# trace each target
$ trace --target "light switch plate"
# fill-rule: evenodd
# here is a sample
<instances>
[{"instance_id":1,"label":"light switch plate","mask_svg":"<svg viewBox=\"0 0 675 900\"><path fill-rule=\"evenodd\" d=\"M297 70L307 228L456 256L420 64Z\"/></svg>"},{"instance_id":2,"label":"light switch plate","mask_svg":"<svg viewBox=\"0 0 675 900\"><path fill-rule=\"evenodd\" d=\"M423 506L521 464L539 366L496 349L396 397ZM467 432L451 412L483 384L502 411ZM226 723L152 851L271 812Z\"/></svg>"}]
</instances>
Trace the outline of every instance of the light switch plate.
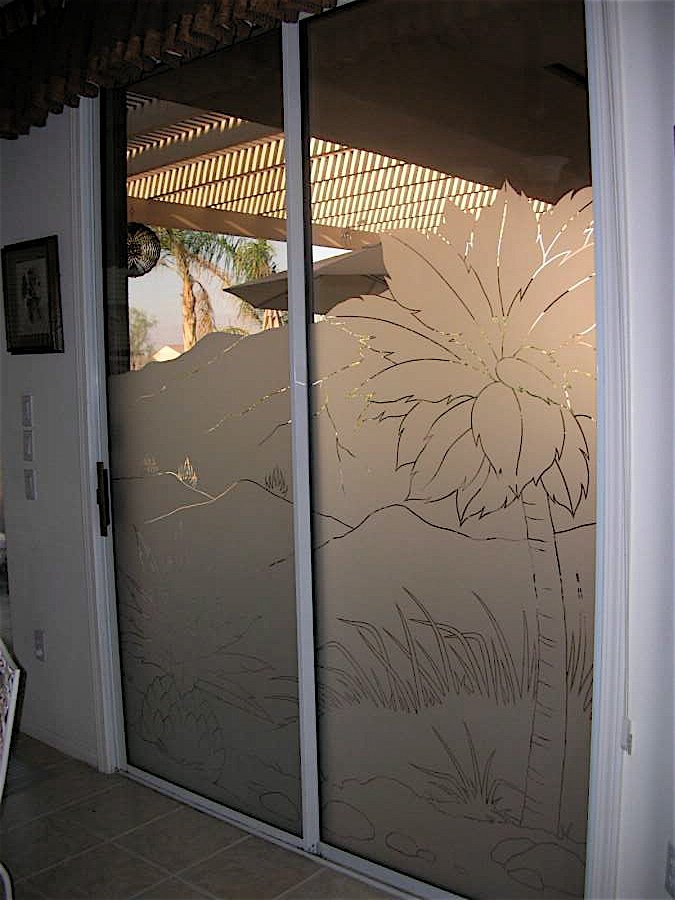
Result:
<instances>
[{"instance_id":1,"label":"light switch plate","mask_svg":"<svg viewBox=\"0 0 675 900\"><path fill-rule=\"evenodd\" d=\"M36 474L34 469L24 469L24 491L26 499L33 501L37 499Z\"/></svg>"},{"instance_id":2,"label":"light switch plate","mask_svg":"<svg viewBox=\"0 0 675 900\"><path fill-rule=\"evenodd\" d=\"M33 426L33 394L26 394L21 396L21 405L22 427L29 428Z\"/></svg>"},{"instance_id":3,"label":"light switch plate","mask_svg":"<svg viewBox=\"0 0 675 900\"><path fill-rule=\"evenodd\" d=\"M34 453L33 432L30 428L23 431L23 462L33 462L34 458Z\"/></svg>"},{"instance_id":4,"label":"light switch plate","mask_svg":"<svg viewBox=\"0 0 675 900\"><path fill-rule=\"evenodd\" d=\"M666 868L665 887L666 891L671 897L675 898L675 845L669 841L667 851Z\"/></svg>"},{"instance_id":5,"label":"light switch plate","mask_svg":"<svg viewBox=\"0 0 675 900\"><path fill-rule=\"evenodd\" d=\"M42 662L44 662L46 658L46 646L44 629L34 629L34 654L35 658Z\"/></svg>"}]
</instances>

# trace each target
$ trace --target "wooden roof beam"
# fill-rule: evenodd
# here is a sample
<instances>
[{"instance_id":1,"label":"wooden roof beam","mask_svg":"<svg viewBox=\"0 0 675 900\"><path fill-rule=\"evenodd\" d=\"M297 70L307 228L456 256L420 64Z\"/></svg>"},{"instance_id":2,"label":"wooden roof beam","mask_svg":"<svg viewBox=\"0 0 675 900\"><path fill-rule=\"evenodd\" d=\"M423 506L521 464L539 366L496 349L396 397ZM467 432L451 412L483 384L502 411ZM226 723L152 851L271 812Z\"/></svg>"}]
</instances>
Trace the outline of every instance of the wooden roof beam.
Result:
<instances>
[{"instance_id":1,"label":"wooden roof beam","mask_svg":"<svg viewBox=\"0 0 675 900\"><path fill-rule=\"evenodd\" d=\"M195 137L171 142L164 146L150 148L128 158L127 169L127 176L143 175L155 170L178 164L204 156L263 139L268 139L280 136L277 128L250 122L244 122L240 125L223 131L217 127Z\"/></svg>"},{"instance_id":2,"label":"wooden roof beam","mask_svg":"<svg viewBox=\"0 0 675 900\"><path fill-rule=\"evenodd\" d=\"M212 115L210 111L196 108L191 106L152 98L148 98L150 102L131 108L127 108L127 135L129 140L140 137L150 132L174 126L181 122L191 119L197 116Z\"/></svg>"},{"instance_id":3,"label":"wooden roof beam","mask_svg":"<svg viewBox=\"0 0 675 900\"><path fill-rule=\"evenodd\" d=\"M190 206L161 201L129 198L127 202L128 220L149 225L200 231L271 240L286 241L286 219L263 216L255 216L210 208ZM376 243L381 239L379 235L371 232L350 230L328 226L314 226L312 230L312 244L352 250Z\"/></svg>"}]
</instances>

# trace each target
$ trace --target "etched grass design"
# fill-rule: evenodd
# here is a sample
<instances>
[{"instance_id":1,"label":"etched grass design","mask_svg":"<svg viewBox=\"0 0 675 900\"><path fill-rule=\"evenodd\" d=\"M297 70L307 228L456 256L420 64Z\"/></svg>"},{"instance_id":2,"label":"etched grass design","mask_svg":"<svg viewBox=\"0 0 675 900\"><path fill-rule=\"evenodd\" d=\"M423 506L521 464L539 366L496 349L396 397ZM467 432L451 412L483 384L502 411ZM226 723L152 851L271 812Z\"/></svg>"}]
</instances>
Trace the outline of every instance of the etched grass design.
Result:
<instances>
[{"instance_id":1,"label":"etched grass design","mask_svg":"<svg viewBox=\"0 0 675 900\"><path fill-rule=\"evenodd\" d=\"M593 645L585 615L580 613L578 627L568 638L567 657L567 684L569 696L577 695L584 712L589 713L592 703L593 681Z\"/></svg>"},{"instance_id":2,"label":"etched grass design","mask_svg":"<svg viewBox=\"0 0 675 900\"><path fill-rule=\"evenodd\" d=\"M463 722L469 753L469 765L465 767L435 726L432 730L441 744L449 761L449 766L446 770L411 763L413 768L429 777L428 785L433 791L433 803L441 808L447 804L461 806L464 815L482 820L495 817L503 821L508 815L499 808L501 780L492 776L492 765L496 751L492 749L482 763L480 759L467 723Z\"/></svg>"},{"instance_id":3,"label":"etched grass design","mask_svg":"<svg viewBox=\"0 0 675 900\"><path fill-rule=\"evenodd\" d=\"M473 594L487 617L485 633L461 630L436 620L422 602L408 588L403 589L415 608L415 614L406 614L399 603L395 605L400 628L399 633L363 620L339 619L357 638L355 650L342 641L329 641L320 648L319 667L319 695L322 705L334 708L370 702L376 707L412 713L442 704L448 695L477 695L493 699L499 705L511 705L532 691L536 672L536 658L526 619L523 612L523 640L520 658L516 661L501 627L480 597ZM338 658L333 662L328 662L329 657Z\"/></svg>"},{"instance_id":4,"label":"etched grass design","mask_svg":"<svg viewBox=\"0 0 675 900\"><path fill-rule=\"evenodd\" d=\"M483 631L460 629L435 619L427 608L409 589L403 588L414 609L405 611L399 603L394 604L399 625L396 631L367 621L343 618L339 619L352 635L351 639L328 641L319 648L318 691L321 708L341 708L369 703L378 708L413 713L443 704L448 696L478 696L492 700L497 706L509 706L534 695L538 662L536 643L530 633L526 616L522 612L522 634L519 653L514 653L498 621L479 594L473 595L486 617ZM579 694L585 712L589 710L592 687L592 654L585 625L583 620L568 640L567 691Z\"/></svg>"}]
</instances>

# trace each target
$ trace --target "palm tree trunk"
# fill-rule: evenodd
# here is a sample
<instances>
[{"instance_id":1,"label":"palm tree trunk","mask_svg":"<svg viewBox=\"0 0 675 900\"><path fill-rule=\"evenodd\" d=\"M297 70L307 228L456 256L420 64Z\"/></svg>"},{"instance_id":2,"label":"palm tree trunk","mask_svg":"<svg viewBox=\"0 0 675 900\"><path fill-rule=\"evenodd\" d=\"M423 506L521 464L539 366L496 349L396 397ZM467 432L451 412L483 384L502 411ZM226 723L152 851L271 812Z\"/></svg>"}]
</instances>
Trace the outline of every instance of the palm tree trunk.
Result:
<instances>
[{"instance_id":1,"label":"palm tree trunk","mask_svg":"<svg viewBox=\"0 0 675 900\"><path fill-rule=\"evenodd\" d=\"M216 328L214 313L208 293L200 282L195 280L192 286L194 305L195 331L195 342L199 340L206 335L215 332Z\"/></svg>"},{"instance_id":2,"label":"palm tree trunk","mask_svg":"<svg viewBox=\"0 0 675 900\"><path fill-rule=\"evenodd\" d=\"M265 330L282 327L282 319L279 310L265 309L264 311L262 329Z\"/></svg>"},{"instance_id":3,"label":"palm tree trunk","mask_svg":"<svg viewBox=\"0 0 675 900\"><path fill-rule=\"evenodd\" d=\"M567 723L567 643L563 587L559 557L548 495L542 485L531 484L522 492L522 502L536 604L536 628L538 659L530 740L521 822L526 827L542 829L557 835L560 828L560 815L565 763Z\"/></svg>"},{"instance_id":4,"label":"palm tree trunk","mask_svg":"<svg viewBox=\"0 0 675 900\"><path fill-rule=\"evenodd\" d=\"M184 351L189 350L196 342L196 322L195 299L193 289L193 280L188 259L180 246L172 247L177 269L182 281L182 310Z\"/></svg>"},{"instance_id":5,"label":"palm tree trunk","mask_svg":"<svg viewBox=\"0 0 675 900\"><path fill-rule=\"evenodd\" d=\"M196 325L195 302L193 291L192 279L188 278L183 280L182 297L183 327L183 336L184 352L192 348L196 342Z\"/></svg>"}]
</instances>

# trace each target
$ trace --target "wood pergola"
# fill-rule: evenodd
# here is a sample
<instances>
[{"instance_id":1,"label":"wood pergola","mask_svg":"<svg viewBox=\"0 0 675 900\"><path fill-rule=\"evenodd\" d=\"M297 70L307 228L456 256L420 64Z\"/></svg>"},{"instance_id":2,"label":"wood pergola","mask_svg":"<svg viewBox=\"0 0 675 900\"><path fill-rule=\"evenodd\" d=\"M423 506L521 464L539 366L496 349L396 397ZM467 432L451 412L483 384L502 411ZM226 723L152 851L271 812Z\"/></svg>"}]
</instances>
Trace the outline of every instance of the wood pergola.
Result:
<instances>
[{"instance_id":1,"label":"wood pergola","mask_svg":"<svg viewBox=\"0 0 675 900\"><path fill-rule=\"evenodd\" d=\"M563 160L558 139L586 102L584 46L574 36L583 12L581 2L550 2L543 18L538 5L522 0L486 5L477 18L473 0L438 4L410 2L383 26L380 3L365 4L349 60L324 54L315 74L327 101L310 128L313 240L318 244L354 249L376 241L379 232L402 227L434 231L448 200L478 216L506 177L542 210L564 191L589 183L586 136L570 130ZM318 13L334 8L337 0L10 0L0 11L0 137L13 138L105 87L128 89L127 181L128 218L145 223L275 239L285 237L285 186L283 120L281 113L280 50L273 47L281 22L297 21L302 12ZM378 72L400 68L399 77L378 83L377 106L361 89ZM422 71L410 67L420 40L429 48ZM270 90L247 98L240 86L263 82ZM528 17L528 42L519 44L517 21ZM238 89L232 86L232 73L243 72ZM252 41L265 50L248 54Z\"/></svg>"},{"instance_id":2,"label":"wood pergola","mask_svg":"<svg viewBox=\"0 0 675 900\"><path fill-rule=\"evenodd\" d=\"M307 98L313 243L354 250L376 241L380 232L401 228L434 231L448 201L478 217L506 180L531 199L537 213L590 181L587 135L574 124L585 118L585 54L581 3L552 1L543 8L526 0L484 5L478 17L474 0L454 0L443 3L374 1L361 5L359 32L336 40L341 16L319 16L309 31ZM285 236L285 173L279 29L271 28L221 54L197 60L179 72L154 73L127 93L127 187L129 219L146 223L284 240ZM424 65L420 65L418 47L425 46ZM518 26L524 17L528 22L527 32Z\"/></svg>"},{"instance_id":3,"label":"wood pergola","mask_svg":"<svg viewBox=\"0 0 675 900\"><path fill-rule=\"evenodd\" d=\"M231 116L220 115L133 93L128 95L127 191L129 219L159 226L211 231L285 240L285 197L284 136L279 130ZM379 232L405 227L429 232L439 226L447 200L475 214L492 203L496 189L461 177L366 150L315 138L310 139L313 230L315 244L356 249L377 240ZM544 201L534 201L537 213L548 207Z\"/></svg>"}]
</instances>

